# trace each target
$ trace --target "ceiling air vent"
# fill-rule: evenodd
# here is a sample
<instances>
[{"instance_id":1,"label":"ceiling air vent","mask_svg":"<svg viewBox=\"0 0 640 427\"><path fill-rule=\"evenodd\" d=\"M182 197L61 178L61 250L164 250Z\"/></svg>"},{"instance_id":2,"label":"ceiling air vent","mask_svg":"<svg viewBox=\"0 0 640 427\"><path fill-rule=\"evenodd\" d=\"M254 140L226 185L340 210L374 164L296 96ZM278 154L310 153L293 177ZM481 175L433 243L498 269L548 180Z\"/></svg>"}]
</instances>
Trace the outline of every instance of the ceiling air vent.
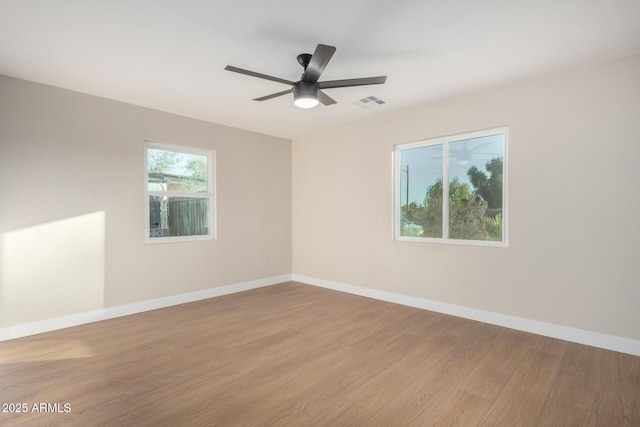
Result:
<instances>
[{"instance_id":1,"label":"ceiling air vent","mask_svg":"<svg viewBox=\"0 0 640 427\"><path fill-rule=\"evenodd\" d=\"M363 98L356 101L351 104L353 104L360 107L364 109L366 109L378 106L386 103L387 102L374 96L368 96L370 97Z\"/></svg>"}]
</instances>

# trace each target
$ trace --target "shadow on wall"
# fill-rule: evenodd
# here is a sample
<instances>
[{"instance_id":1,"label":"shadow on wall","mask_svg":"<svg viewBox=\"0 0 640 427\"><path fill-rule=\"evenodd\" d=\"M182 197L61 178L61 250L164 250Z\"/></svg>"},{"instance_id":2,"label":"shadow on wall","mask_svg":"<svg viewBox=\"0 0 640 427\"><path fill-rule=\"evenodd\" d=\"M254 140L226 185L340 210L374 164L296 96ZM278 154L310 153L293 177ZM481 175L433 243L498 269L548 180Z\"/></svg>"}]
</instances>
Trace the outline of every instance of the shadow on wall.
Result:
<instances>
[{"instance_id":1,"label":"shadow on wall","mask_svg":"<svg viewBox=\"0 0 640 427\"><path fill-rule=\"evenodd\" d=\"M1 237L0 244L0 328L104 308L105 261L105 211L100 211L4 233Z\"/></svg>"}]
</instances>

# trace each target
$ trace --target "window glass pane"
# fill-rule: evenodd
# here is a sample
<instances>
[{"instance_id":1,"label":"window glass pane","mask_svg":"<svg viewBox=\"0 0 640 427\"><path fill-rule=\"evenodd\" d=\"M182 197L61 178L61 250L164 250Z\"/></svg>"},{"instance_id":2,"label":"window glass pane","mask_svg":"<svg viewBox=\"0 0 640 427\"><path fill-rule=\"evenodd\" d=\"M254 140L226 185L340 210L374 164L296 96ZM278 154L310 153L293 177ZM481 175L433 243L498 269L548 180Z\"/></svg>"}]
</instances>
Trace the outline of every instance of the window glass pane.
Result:
<instances>
[{"instance_id":1,"label":"window glass pane","mask_svg":"<svg viewBox=\"0 0 640 427\"><path fill-rule=\"evenodd\" d=\"M191 193L204 193L208 191L208 175L207 156L175 152L171 151L152 148L148 148L147 153L148 175L148 191L155 191Z\"/></svg>"},{"instance_id":2,"label":"window glass pane","mask_svg":"<svg viewBox=\"0 0 640 427\"><path fill-rule=\"evenodd\" d=\"M152 238L167 237L209 235L209 198L182 197L150 196L149 201L150 224L149 237Z\"/></svg>"},{"instance_id":3,"label":"window glass pane","mask_svg":"<svg viewBox=\"0 0 640 427\"><path fill-rule=\"evenodd\" d=\"M400 161L401 165L400 178L400 209L401 213L400 236L426 237L442 237L442 223L443 201L442 190L443 168L443 147L441 144L403 150L400 151Z\"/></svg>"},{"instance_id":4,"label":"window glass pane","mask_svg":"<svg viewBox=\"0 0 640 427\"><path fill-rule=\"evenodd\" d=\"M502 241L503 177L504 134L499 134L464 140L456 141L449 144L449 238L454 239L492 241Z\"/></svg>"}]
</instances>

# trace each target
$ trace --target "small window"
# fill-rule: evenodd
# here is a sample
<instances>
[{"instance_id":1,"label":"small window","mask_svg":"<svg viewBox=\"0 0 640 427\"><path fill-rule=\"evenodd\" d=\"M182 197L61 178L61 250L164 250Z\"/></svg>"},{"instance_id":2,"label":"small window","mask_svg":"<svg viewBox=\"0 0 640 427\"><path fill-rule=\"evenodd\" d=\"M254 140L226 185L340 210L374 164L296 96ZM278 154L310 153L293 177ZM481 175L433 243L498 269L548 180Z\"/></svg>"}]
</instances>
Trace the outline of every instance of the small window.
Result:
<instances>
[{"instance_id":1,"label":"small window","mask_svg":"<svg viewBox=\"0 0 640 427\"><path fill-rule=\"evenodd\" d=\"M147 142L145 146L145 168L146 172L145 187L146 224L145 239L147 243L210 239L214 237L213 222L213 174L214 152Z\"/></svg>"},{"instance_id":2,"label":"small window","mask_svg":"<svg viewBox=\"0 0 640 427\"><path fill-rule=\"evenodd\" d=\"M397 240L424 242L457 243L477 245L506 246L506 156L507 128L497 129L399 145L395 149L396 175L395 216L395 235Z\"/></svg>"}]
</instances>

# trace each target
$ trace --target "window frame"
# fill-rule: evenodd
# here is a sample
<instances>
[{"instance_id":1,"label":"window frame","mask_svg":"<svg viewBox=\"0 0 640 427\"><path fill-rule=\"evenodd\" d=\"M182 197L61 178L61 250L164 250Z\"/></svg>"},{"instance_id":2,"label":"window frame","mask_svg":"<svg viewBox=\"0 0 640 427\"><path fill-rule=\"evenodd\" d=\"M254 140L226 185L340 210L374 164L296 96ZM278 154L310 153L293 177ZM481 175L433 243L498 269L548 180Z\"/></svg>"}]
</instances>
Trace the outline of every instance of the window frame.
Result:
<instances>
[{"instance_id":1,"label":"window frame","mask_svg":"<svg viewBox=\"0 0 640 427\"><path fill-rule=\"evenodd\" d=\"M156 141L145 140L144 145L144 208L145 219L144 238L145 244L151 244L181 242L209 240L215 240L217 232L216 227L216 193L215 166L216 154L215 150L155 142ZM149 149L154 149L175 152L181 154L188 154L207 157L207 192L203 193L190 192L160 191L150 191L148 181L149 177L148 152ZM208 233L204 235L175 236L161 237L150 237L150 203L149 201L151 196L183 197L208 199Z\"/></svg>"},{"instance_id":2,"label":"window frame","mask_svg":"<svg viewBox=\"0 0 640 427\"><path fill-rule=\"evenodd\" d=\"M501 247L508 247L508 162L507 158L508 146L508 126L458 134L399 144L394 145L394 155L393 227L393 236L396 241L428 244L432 243L474 246ZM477 138L503 134L503 161L502 206L502 241L453 239L448 236L449 230L449 184L450 176L449 172L450 166L449 152L451 143ZM402 176L401 151L436 145L442 145L443 149L442 177L443 183L443 211L442 215L443 231L443 237L425 237L401 236Z\"/></svg>"}]
</instances>

